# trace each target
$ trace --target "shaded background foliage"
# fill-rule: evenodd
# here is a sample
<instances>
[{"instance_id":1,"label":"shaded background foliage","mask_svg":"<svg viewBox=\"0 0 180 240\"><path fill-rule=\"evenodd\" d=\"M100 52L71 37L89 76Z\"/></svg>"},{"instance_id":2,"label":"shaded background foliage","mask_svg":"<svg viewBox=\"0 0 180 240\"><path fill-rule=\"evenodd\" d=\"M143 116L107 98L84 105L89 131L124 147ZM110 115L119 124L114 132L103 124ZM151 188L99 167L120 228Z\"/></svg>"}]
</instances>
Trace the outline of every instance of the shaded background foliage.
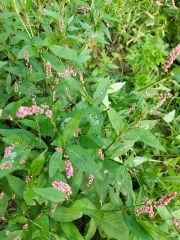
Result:
<instances>
[{"instance_id":1,"label":"shaded background foliage","mask_svg":"<svg viewBox=\"0 0 180 240\"><path fill-rule=\"evenodd\" d=\"M179 42L179 9L173 9L170 1L119 1L17 1L13 0L0 2L0 70L1 74L0 83L0 132L1 136L0 143L1 160L0 165L0 216L0 239L58 239L62 240L75 239L135 239L178 239L179 228L175 223L180 217L178 197L167 206L163 206L155 210L155 215L151 220L145 213L138 217L133 213L143 205L145 196L153 202L170 193L178 191L179 178L178 174L179 168L178 96L180 73L178 57L168 74L163 72L163 66L169 53ZM62 181L71 186L72 194L68 200L63 192L52 187L53 181ZM42 114L28 114L20 119L19 110L24 105L29 109L34 105L38 106ZM68 180L66 173L66 162L68 158L72 162L74 176Z\"/></svg>"}]
</instances>

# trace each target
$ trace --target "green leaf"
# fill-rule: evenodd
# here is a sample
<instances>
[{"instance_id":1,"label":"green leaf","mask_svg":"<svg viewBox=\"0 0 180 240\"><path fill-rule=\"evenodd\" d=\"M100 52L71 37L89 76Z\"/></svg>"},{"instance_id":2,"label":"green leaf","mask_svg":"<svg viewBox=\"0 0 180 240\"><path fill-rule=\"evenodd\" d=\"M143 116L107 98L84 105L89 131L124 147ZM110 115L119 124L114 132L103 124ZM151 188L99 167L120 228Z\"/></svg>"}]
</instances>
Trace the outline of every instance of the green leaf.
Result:
<instances>
[{"instance_id":1,"label":"green leaf","mask_svg":"<svg viewBox=\"0 0 180 240\"><path fill-rule=\"evenodd\" d=\"M54 152L56 153L53 153L49 161L49 177L51 178L55 175L58 170L59 170L62 158L62 154L58 152Z\"/></svg>"},{"instance_id":2,"label":"green leaf","mask_svg":"<svg viewBox=\"0 0 180 240\"><path fill-rule=\"evenodd\" d=\"M35 48L31 45L26 45L18 52L17 57L17 59L24 59L24 55L25 51L28 51L28 54L29 58L35 56L36 54Z\"/></svg>"},{"instance_id":3,"label":"green leaf","mask_svg":"<svg viewBox=\"0 0 180 240\"><path fill-rule=\"evenodd\" d=\"M147 233L149 232L146 232L144 228L138 223L134 217L126 214L124 214L124 219L129 229L137 238L137 239L142 240L146 239L147 240L152 240L152 237Z\"/></svg>"},{"instance_id":4,"label":"green leaf","mask_svg":"<svg viewBox=\"0 0 180 240\"><path fill-rule=\"evenodd\" d=\"M169 176L165 177L161 177L160 179L164 182L167 182L176 184L180 184L180 176Z\"/></svg>"},{"instance_id":5,"label":"green leaf","mask_svg":"<svg viewBox=\"0 0 180 240\"><path fill-rule=\"evenodd\" d=\"M124 124L121 118L117 112L112 108L111 107L108 111L108 116L113 128L114 128L118 135L120 132L121 132L124 126Z\"/></svg>"},{"instance_id":6,"label":"green leaf","mask_svg":"<svg viewBox=\"0 0 180 240\"><path fill-rule=\"evenodd\" d=\"M84 240L84 239L80 233L77 227L72 223L61 223L61 227L63 231L68 239L79 240Z\"/></svg>"},{"instance_id":7,"label":"green leaf","mask_svg":"<svg viewBox=\"0 0 180 240\"><path fill-rule=\"evenodd\" d=\"M33 175L38 175L41 171L42 168L44 164L46 159L45 158L45 154L46 150L40 154L32 163L31 166L31 170Z\"/></svg>"},{"instance_id":8,"label":"green leaf","mask_svg":"<svg viewBox=\"0 0 180 240\"><path fill-rule=\"evenodd\" d=\"M0 217L3 217L5 215L8 205L8 197L5 195L1 198L0 203Z\"/></svg>"},{"instance_id":9,"label":"green leaf","mask_svg":"<svg viewBox=\"0 0 180 240\"><path fill-rule=\"evenodd\" d=\"M17 177L10 175L6 177L9 184L11 188L15 193L16 194L21 197L23 196L23 193L26 185L25 181L24 181L21 179Z\"/></svg>"},{"instance_id":10,"label":"green leaf","mask_svg":"<svg viewBox=\"0 0 180 240\"><path fill-rule=\"evenodd\" d=\"M0 69L8 63L7 61L0 61Z\"/></svg>"},{"instance_id":11,"label":"green leaf","mask_svg":"<svg viewBox=\"0 0 180 240\"><path fill-rule=\"evenodd\" d=\"M158 139L149 131L144 129L139 128L136 128L129 130L125 137L126 140L133 140L142 142L146 144L147 145L160 150L166 152L165 148L161 145Z\"/></svg>"},{"instance_id":12,"label":"green leaf","mask_svg":"<svg viewBox=\"0 0 180 240\"><path fill-rule=\"evenodd\" d=\"M103 78L105 79L101 79L97 88L94 94L93 95L93 100L95 105L97 105L101 103L104 99L107 93L109 78Z\"/></svg>"},{"instance_id":13,"label":"green leaf","mask_svg":"<svg viewBox=\"0 0 180 240\"><path fill-rule=\"evenodd\" d=\"M48 16L52 17L59 21L60 17L60 14L54 11L49 10L45 9L43 9L43 14L47 15Z\"/></svg>"},{"instance_id":14,"label":"green leaf","mask_svg":"<svg viewBox=\"0 0 180 240\"><path fill-rule=\"evenodd\" d=\"M164 121L166 121L168 123L172 122L175 116L175 110L174 110L170 112L163 117Z\"/></svg>"},{"instance_id":15,"label":"green leaf","mask_svg":"<svg viewBox=\"0 0 180 240\"><path fill-rule=\"evenodd\" d=\"M93 203L87 198L83 198L76 200L73 205L72 207L76 209L78 209L85 215L87 215L91 217L95 217L97 215L98 211Z\"/></svg>"},{"instance_id":16,"label":"green leaf","mask_svg":"<svg viewBox=\"0 0 180 240\"><path fill-rule=\"evenodd\" d=\"M83 214L81 208L77 208L72 206L72 207L67 208L62 206L60 206L60 208L59 206L53 214L52 212L52 217L55 221L66 222L71 222L82 217Z\"/></svg>"},{"instance_id":17,"label":"green leaf","mask_svg":"<svg viewBox=\"0 0 180 240\"><path fill-rule=\"evenodd\" d=\"M89 154L87 150L78 145L71 145L73 146L69 146L67 150L68 155L74 166L75 166L79 169L90 174L96 175L97 171L97 167L95 162L91 155Z\"/></svg>"},{"instance_id":18,"label":"green leaf","mask_svg":"<svg viewBox=\"0 0 180 240\"><path fill-rule=\"evenodd\" d=\"M129 233L127 226L124 221L122 215L120 211L115 211L117 212L109 213L111 212L106 212L102 215L100 219L98 218L95 219L95 220L98 225L104 232L108 237L109 238L113 238L119 240L129 240L129 236L128 231Z\"/></svg>"},{"instance_id":19,"label":"green leaf","mask_svg":"<svg viewBox=\"0 0 180 240\"><path fill-rule=\"evenodd\" d=\"M107 94L111 94L116 92L120 90L125 84L125 82L116 82L118 83L114 83L110 85L107 92L109 93Z\"/></svg>"},{"instance_id":20,"label":"green leaf","mask_svg":"<svg viewBox=\"0 0 180 240\"><path fill-rule=\"evenodd\" d=\"M41 148L46 148L46 144L45 143L42 139L36 137L35 135L28 131L23 129L17 129L13 128L15 129L0 129L0 134L4 135L5 137L9 137L15 135L16 135L22 139L22 141L28 144L32 147Z\"/></svg>"},{"instance_id":21,"label":"green leaf","mask_svg":"<svg viewBox=\"0 0 180 240\"><path fill-rule=\"evenodd\" d=\"M35 130L37 130L37 125L35 121L33 120L27 119L23 119L18 121L20 122L20 123Z\"/></svg>"},{"instance_id":22,"label":"green leaf","mask_svg":"<svg viewBox=\"0 0 180 240\"><path fill-rule=\"evenodd\" d=\"M73 190L73 195L77 194L81 186L83 179L83 172L80 170L78 170L73 178L73 180L71 186Z\"/></svg>"},{"instance_id":23,"label":"green leaf","mask_svg":"<svg viewBox=\"0 0 180 240\"><path fill-rule=\"evenodd\" d=\"M66 70L66 68L62 61L52 54L48 53L50 52L47 52L43 53L44 60L45 58L46 60L46 61L50 63L53 69L59 72L62 72Z\"/></svg>"},{"instance_id":24,"label":"green leaf","mask_svg":"<svg viewBox=\"0 0 180 240\"><path fill-rule=\"evenodd\" d=\"M50 50L57 56L64 59L72 60L76 61L77 59L77 54L74 50L70 48L57 45L54 45L50 47Z\"/></svg>"},{"instance_id":25,"label":"green leaf","mask_svg":"<svg viewBox=\"0 0 180 240\"><path fill-rule=\"evenodd\" d=\"M80 112L79 114L78 112L76 115L71 118L65 126L64 131L63 138L64 136L64 142L67 142L75 133L75 131L78 127L80 122L81 116Z\"/></svg>"},{"instance_id":26,"label":"green leaf","mask_svg":"<svg viewBox=\"0 0 180 240\"><path fill-rule=\"evenodd\" d=\"M29 11L31 9L32 5L32 0L26 0L26 11Z\"/></svg>"},{"instance_id":27,"label":"green leaf","mask_svg":"<svg viewBox=\"0 0 180 240\"><path fill-rule=\"evenodd\" d=\"M65 200L65 194L62 192L58 190L51 187L47 187L49 188L34 188L33 191L37 194L41 196L43 198L50 201L55 202L61 202Z\"/></svg>"}]
</instances>

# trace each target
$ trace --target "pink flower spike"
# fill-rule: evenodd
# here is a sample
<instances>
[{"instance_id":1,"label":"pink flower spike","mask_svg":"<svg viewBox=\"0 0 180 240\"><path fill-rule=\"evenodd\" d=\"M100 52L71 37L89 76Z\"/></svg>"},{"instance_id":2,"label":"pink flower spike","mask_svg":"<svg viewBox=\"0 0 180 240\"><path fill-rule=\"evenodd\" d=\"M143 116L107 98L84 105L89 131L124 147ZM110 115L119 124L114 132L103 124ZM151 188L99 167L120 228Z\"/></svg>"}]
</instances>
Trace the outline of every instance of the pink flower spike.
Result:
<instances>
[{"instance_id":1,"label":"pink flower spike","mask_svg":"<svg viewBox=\"0 0 180 240\"><path fill-rule=\"evenodd\" d=\"M175 60L180 54L180 44L178 45L174 48L172 50L168 57L168 58L163 68L164 72L168 72L169 69L172 65Z\"/></svg>"},{"instance_id":2,"label":"pink flower spike","mask_svg":"<svg viewBox=\"0 0 180 240\"><path fill-rule=\"evenodd\" d=\"M67 179L71 179L69 178L73 177L73 168L72 164L70 160L67 160L65 164L66 175Z\"/></svg>"},{"instance_id":3,"label":"pink flower spike","mask_svg":"<svg viewBox=\"0 0 180 240\"><path fill-rule=\"evenodd\" d=\"M69 199L72 193L71 187L66 183L61 181L55 181L52 183L52 187L60 191L65 193L67 201Z\"/></svg>"}]
</instances>

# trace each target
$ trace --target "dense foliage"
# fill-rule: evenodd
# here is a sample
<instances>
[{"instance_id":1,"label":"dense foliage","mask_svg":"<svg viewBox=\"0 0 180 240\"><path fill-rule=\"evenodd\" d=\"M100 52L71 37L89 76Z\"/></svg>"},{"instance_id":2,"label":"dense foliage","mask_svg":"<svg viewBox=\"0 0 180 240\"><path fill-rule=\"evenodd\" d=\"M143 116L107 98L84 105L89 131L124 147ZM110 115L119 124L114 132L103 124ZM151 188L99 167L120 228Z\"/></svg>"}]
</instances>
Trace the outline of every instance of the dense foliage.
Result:
<instances>
[{"instance_id":1,"label":"dense foliage","mask_svg":"<svg viewBox=\"0 0 180 240\"><path fill-rule=\"evenodd\" d=\"M179 58L180 50L180 32L178 27L180 12L177 5L173 6L173 1L163 0L99 0L93 1L71 0L8 0L0 0L0 7L0 157L0 239L51 240L111 239L124 240L177 240L180 229L180 215L178 195L178 186L180 182L179 169L179 145L180 137L178 129L179 118L178 113L178 95L180 75Z\"/></svg>"}]
</instances>

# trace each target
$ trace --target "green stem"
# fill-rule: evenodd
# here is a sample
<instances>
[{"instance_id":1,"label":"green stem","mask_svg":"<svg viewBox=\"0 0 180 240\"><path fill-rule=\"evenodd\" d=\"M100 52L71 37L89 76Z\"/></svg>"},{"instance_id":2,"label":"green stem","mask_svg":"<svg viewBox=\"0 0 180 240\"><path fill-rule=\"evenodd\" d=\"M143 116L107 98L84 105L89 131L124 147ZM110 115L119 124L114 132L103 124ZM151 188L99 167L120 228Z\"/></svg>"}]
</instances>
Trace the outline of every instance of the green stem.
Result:
<instances>
[{"instance_id":1,"label":"green stem","mask_svg":"<svg viewBox=\"0 0 180 240\"><path fill-rule=\"evenodd\" d=\"M30 38L32 37L27 28L21 17L19 13L16 5L16 1L15 0L11 0L11 2L15 11L15 12L17 16L21 22L26 31Z\"/></svg>"}]
</instances>

